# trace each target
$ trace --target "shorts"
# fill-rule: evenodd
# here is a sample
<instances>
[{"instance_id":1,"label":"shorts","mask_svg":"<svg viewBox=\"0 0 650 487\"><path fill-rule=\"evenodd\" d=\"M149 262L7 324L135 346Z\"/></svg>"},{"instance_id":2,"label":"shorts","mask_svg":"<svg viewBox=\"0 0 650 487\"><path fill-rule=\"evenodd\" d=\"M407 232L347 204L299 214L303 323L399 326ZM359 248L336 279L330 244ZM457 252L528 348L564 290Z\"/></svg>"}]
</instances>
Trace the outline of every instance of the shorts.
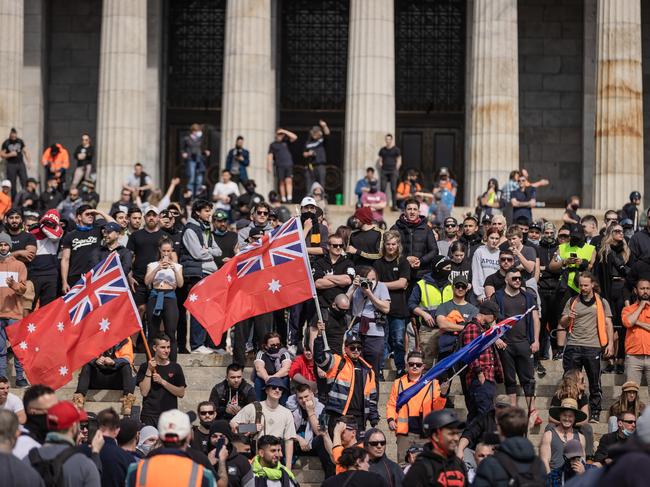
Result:
<instances>
[{"instance_id":1,"label":"shorts","mask_svg":"<svg viewBox=\"0 0 650 487\"><path fill-rule=\"evenodd\" d=\"M148 301L149 293L149 288L145 284L141 283L136 279L137 283L133 296L136 306L146 305Z\"/></svg>"},{"instance_id":2,"label":"shorts","mask_svg":"<svg viewBox=\"0 0 650 487\"><path fill-rule=\"evenodd\" d=\"M276 172L278 180L281 181L293 177L293 166L276 166Z\"/></svg>"}]
</instances>

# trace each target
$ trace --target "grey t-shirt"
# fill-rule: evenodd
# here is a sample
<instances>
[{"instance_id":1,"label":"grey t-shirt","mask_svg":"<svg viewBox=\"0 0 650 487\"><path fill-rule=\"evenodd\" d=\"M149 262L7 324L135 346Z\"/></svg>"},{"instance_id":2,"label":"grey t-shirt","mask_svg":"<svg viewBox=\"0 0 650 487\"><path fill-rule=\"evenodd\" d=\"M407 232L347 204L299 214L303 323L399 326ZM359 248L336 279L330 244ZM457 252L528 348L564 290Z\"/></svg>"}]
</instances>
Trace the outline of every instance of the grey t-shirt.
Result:
<instances>
[{"instance_id":1,"label":"grey t-shirt","mask_svg":"<svg viewBox=\"0 0 650 487\"><path fill-rule=\"evenodd\" d=\"M467 322L473 318L478 314L478 308L472 304L468 303L461 305L456 304L452 299L443 303L439 305L435 313L436 317L439 316L446 316L454 310L458 310L463 317L465 322Z\"/></svg>"},{"instance_id":2,"label":"grey t-shirt","mask_svg":"<svg viewBox=\"0 0 650 487\"><path fill-rule=\"evenodd\" d=\"M525 245L522 248L521 252L526 259L533 262L537 259L537 254L536 250L532 247ZM528 280L533 274L526 271L522 269L522 274L524 281ZM514 263L515 267L521 267L520 261L516 256Z\"/></svg>"},{"instance_id":3,"label":"grey t-shirt","mask_svg":"<svg viewBox=\"0 0 650 487\"><path fill-rule=\"evenodd\" d=\"M578 296L574 309L577 315L575 319L572 332L568 334L567 341L567 345L579 346L597 348L601 348L597 330L597 309L595 301L591 306L585 306ZM601 298L606 318L612 318L610 306L606 300ZM563 316L569 314L571 304L572 300L568 300L562 313Z\"/></svg>"},{"instance_id":4,"label":"grey t-shirt","mask_svg":"<svg viewBox=\"0 0 650 487\"><path fill-rule=\"evenodd\" d=\"M352 297L352 312L353 316L358 317L364 316L373 319L369 326L368 332L364 335L369 336L384 336L384 330L383 326L379 326L374 322L375 314L375 308L370 299L366 298L361 291L361 288L357 288ZM382 300L390 301L390 296L387 288L385 284L378 281L373 293L377 299ZM360 328L358 323L352 328L356 331Z\"/></svg>"}]
</instances>

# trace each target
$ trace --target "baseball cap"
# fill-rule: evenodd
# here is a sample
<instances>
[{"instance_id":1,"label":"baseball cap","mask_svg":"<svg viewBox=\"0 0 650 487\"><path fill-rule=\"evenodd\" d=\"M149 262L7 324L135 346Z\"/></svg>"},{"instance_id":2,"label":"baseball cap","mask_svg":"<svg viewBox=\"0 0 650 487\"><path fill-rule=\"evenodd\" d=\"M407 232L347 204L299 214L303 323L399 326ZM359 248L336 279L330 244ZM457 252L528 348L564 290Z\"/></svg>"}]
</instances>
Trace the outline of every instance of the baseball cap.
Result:
<instances>
[{"instance_id":1,"label":"baseball cap","mask_svg":"<svg viewBox=\"0 0 650 487\"><path fill-rule=\"evenodd\" d=\"M497 317L500 311L498 304L494 301L490 300L485 300L479 304L479 313L486 315L488 314Z\"/></svg>"},{"instance_id":2,"label":"baseball cap","mask_svg":"<svg viewBox=\"0 0 650 487\"><path fill-rule=\"evenodd\" d=\"M2 181L1 186L4 187L12 187L11 181L10 181L7 179L6 179Z\"/></svg>"},{"instance_id":3,"label":"baseball cap","mask_svg":"<svg viewBox=\"0 0 650 487\"><path fill-rule=\"evenodd\" d=\"M360 335L356 332L352 330L349 330L345 333L344 338L344 344L347 345L353 343L362 343L362 340Z\"/></svg>"},{"instance_id":4,"label":"baseball cap","mask_svg":"<svg viewBox=\"0 0 650 487\"><path fill-rule=\"evenodd\" d=\"M541 232L543 226L541 222L535 221L529 225L529 231L535 229L533 230L537 230Z\"/></svg>"},{"instance_id":5,"label":"baseball cap","mask_svg":"<svg viewBox=\"0 0 650 487\"><path fill-rule=\"evenodd\" d=\"M488 224L492 222L492 215L488 214L486 214L482 216L482 223L484 224Z\"/></svg>"},{"instance_id":6,"label":"baseball cap","mask_svg":"<svg viewBox=\"0 0 650 487\"><path fill-rule=\"evenodd\" d=\"M444 219L444 225L450 224L451 225L456 225L458 224L457 220L453 217L448 217Z\"/></svg>"},{"instance_id":7,"label":"baseball cap","mask_svg":"<svg viewBox=\"0 0 650 487\"><path fill-rule=\"evenodd\" d=\"M33 183L38 184L39 182L38 180L32 177L28 178L27 177L27 183Z\"/></svg>"},{"instance_id":8,"label":"baseball cap","mask_svg":"<svg viewBox=\"0 0 650 487\"><path fill-rule=\"evenodd\" d=\"M226 220L228 219L228 215L225 211L221 209L217 209L214 213L213 216L213 220L222 221L222 220Z\"/></svg>"},{"instance_id":9,"label":"baseball cap","mask_svg":"<svg viewBox=\"0 0 650 487\"><path fill-rule=\"evenodd\" d=\"M501 395L497 395L494 401L495 407L511 407L511 402L510 397L506 394L499 394Z\"/></svg>"},{"instance_id":10,"label":"baseball cap","mask_svg":"<svg viewBox=\"0 0 650 487\"><path fill-rule=\"evenodd\" d=\"M265 382L265 387L272 387L270 386L280 387L286 391L288 391L287 385L285 383L281 378L275 377L271 377Z\"/></svg>"},{"instance_id":11,"label":"baseball cap","mask_svg":"<svg viewBox=\"0 0 650 487\"><path fill-rule=\"evenodd\" d=\"M105 232L121 232L122 228L118 223L114 222L109 222L102 227L102 231Z\"/></svg>"},{"instance_id":12,"label":"baseball cap","mask_svg":"<svg viewBox=\"0 0 650 487\"><path fill-rule=\"evenodd\" d=\"M309 196L307 196L302 199L300 206L303 207L310 205L317 206L317 204L314 198Z\"/></svg>"},{"instance_id":13,"label":"baseball cap","mask_svg":"<svg viewBox=\"0 0 650 487\"><path fill-rule=\"evenodd\" d=\"M187 414L177 409L174 409L163 412L161 415L158 422L158 429L160 440L173 440L175 436L179 440L183 440L189 436L191 432L191 425L189 417Z\"/></svg>"},{"instance_id":14,"label":"baseball cap","mask_svg":"<svg viewBox=\"0 0 650 487\"><path fill-rule=\"evenodd\" d=\"M47 409L47 425L49 430L54 431L60 431L68 429L75 423L87 421L88 419L86 412L80 409L70 401L61 401Z\"/></svg>"},{"instance_id":15,"label":"baseball cap","mask_svg":"<svg viewBox=\"0 0 650 487\"><path fill-rule=\"evenodd\" d=\"M469 285L469 282L466 276L462 274L459 274L453 278L452 284L454 285L462 283L462 284Z\"/></svg>"},{"instance_id":16,"label":"baseball cap","mask_svg":"<svg viewBox=\"0 0 650 487\"><path fill-rule=\"evenodd\" d=\"M584 454L582 446L579 440L575 439L571 439L565 443L563 453L564 457L570 459L578 457L582 457Z\"/></svg>"},{"instance_id":17,"label":"baseball cap","mask_svg":"<svg viewBox=\"0 0 650 487\"><path fill-rule=\"evenodd\" d=\"M160 211L156 206L150 205L146 208L146 209L144 213L145 215L150 212L154 212L157 215L159 215Z\"/></svg>"}]
</instances>

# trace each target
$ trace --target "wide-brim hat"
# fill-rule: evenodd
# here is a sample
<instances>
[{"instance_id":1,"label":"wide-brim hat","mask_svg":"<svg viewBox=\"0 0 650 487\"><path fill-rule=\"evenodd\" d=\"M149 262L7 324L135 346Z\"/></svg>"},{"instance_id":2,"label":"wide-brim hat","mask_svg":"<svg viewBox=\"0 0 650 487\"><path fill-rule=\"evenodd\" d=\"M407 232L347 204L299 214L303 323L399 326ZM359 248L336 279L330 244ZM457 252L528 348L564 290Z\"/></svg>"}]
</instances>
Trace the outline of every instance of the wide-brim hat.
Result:
<instances>
[{"instance_id":1,"label":"wide-brim hat","mask_svg":"<svg viewBox=\"0 0 650 487\"><path fill-rule=\"evenodd\" d=\"M579 423L585 421L587 418L587 414L580 410L576 400L569 398L562 399L561 406L554 406L550 408L549 412L549 416L559 422L560 420L560 416L563 411L570 411L574 412L575 416L575 423Z\"/></svg>"}]
</instances>

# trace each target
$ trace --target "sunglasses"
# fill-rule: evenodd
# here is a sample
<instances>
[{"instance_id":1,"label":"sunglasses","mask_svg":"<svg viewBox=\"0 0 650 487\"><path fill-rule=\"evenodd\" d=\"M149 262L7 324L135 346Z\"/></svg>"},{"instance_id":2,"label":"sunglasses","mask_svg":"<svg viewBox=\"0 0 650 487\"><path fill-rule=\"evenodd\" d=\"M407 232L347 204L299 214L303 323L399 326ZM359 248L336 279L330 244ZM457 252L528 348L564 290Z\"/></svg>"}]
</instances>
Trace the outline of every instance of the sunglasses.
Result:
<instances>
[{"instance_id":1,"label":"sunglasses","mask_svg":"<svg viewBox=\"0 0 650 487\"><path fill-rule=\"evenodd\" d=\"M623 230L621 229L616 229L611 232L613 233L622 234L623 232Z\"/></svg>"},{"instance_id":2,"label":"sunglasses","mask_svg":"<svg viewBox=\"0 0 650 487\"><path fill-rule=\"evenodd\" d=\"M445 228L454 228L458 225L454 224L445 224Z\"/></svg>"},{"instance_id":3,"label":"sunglasses","mask_svg":"<svg viewBox=\"0 0 650 487\"><path fill-rule=\"evenodd\" d=\"M269 212L267 211L256 211L256 214L261 216L268 215L269 215Z\"/></svg>"},{"instance_id":4,"label":"sunglasses","mask_svg":"<svg viewBox=\"0 0 650 487\"><path fill-rule=\"evenodd\" d=\"M460 283L458 283L454 285L455 290L456 289L467 289L467 285Z\"/></svg>"},{"instance_id":5,"label":"sunglasses","mask_svg":"<svg viewBox=\"0 0 650 487\"><path fill-rule=\"evenodd\" d=\"M87 429L85 430L89 429L89 424L87 423L80 423L80 428L83 429Z\"/></svg>"},{"instance_id":6,"label":"sunglasses","mask_svg":"<svg viewBox=\"0 0 650 487\"><path fill-rule=\"evenodd\" d=\"M343 248L344 246L344 244L330 244L331 247L336 248Z\"/></svg>"},{"instance_id":7,"label":"sunglasses","mask_svg":"<svg viewBox=\"0 0 650 487\"><path fill-rule=\"evenodd\" d=\"M424 364L422 363L418 363L408 362L408 366L414 368L419 368L423 367Z\"/></svg>"},{"instance_id":8,"label":"sunglasses","mask_svg":"<svg viewBox=\"0 0 650 487\"><path fill-rule=\"evenodd\" d=\"M510 262L514 261L514 258L506 257L501 257L499 260L502 262Z\"/></svg>"},{"instance_id":9,"label":"sunglasses","mask_svg":"<svg viewBox=\"0 0 650 487\"><path fill-rule=\"evenodd\" d=\"M558 234L558 239L568 239L570 238L570 234Z\"/></svg>"},{"instance_id":10,"label":"sunglasses","mask_svg":"<svg viewBox=\"0 0 650 487\"><path fill-rule=\"evenodd\" d=\"M511 276L511 279L514 281L521 281L522 279L522 277L520 276Z\"/></svg>"},{"instance_id":11,"label":"sunglasses","mask_svg":"<svg viewBox=\"0 0 650 487\"><path fill-rule=\"evenodd\" d=\"M362 350L362 346L360 345L349 345L348 347L350 351L355 352L361 351Z\"/></svg>"},{"instance_id":12,"label":"sunglasses","mask_svg":"<svg viewBox=\"0 0 650 487\"><path fill-rule=\"evenodd\" d=\"M374 447L385 446L387 442L385 441L387 440L382 440L380 441L369 441L368 443L369 445Z\"/></svg>"},{"instance_id":13,"label":"sunglasses","mask_svg":"<svg viewBox=\"0 0 650 487\"><path fill-rule=\"evenodd\" d=\"M283 388L279 386L266 386L270 389L275 391L279 391L283 390Z\"/></svg>"},{"instance_id":14,"label":"sunglasses","mask_svg":"<svg viewBox=\"0 0 650 487\"><path fill-rule=\"evenodd\" d=\"M636 420L621 420L623 423L632 425L636 425Z\"/></svg>"},{"instance_id":15,"label":"sunglasses","mask_svg":"<svg viewBox=\"0 0 650 487\"><path fill-rule=\"evenodd\" d=\"M216 414L216 412L212 410L210 411L199 411L199 415L203 416L208 415L212 415Z\"/></svg>"}]
</instances>

